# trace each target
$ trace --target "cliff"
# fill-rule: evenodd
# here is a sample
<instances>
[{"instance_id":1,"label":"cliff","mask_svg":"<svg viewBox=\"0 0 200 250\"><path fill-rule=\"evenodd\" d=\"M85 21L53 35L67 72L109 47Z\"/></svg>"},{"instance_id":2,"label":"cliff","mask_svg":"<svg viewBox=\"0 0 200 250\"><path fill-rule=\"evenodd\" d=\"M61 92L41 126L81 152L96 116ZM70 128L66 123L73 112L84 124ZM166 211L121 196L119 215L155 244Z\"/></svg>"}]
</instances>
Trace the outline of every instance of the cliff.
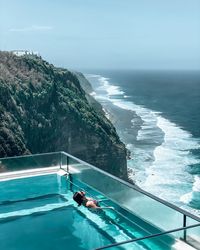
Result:
<instances>
[{"instance_id":1,"label":"cliff","mask_svg":"<svg viewBox=\"0 0 200 250\"><path fill-rule=\"evenodd\" d=\"M32 55L26 55L19 57L8 52L0 52L0 157L49 152L58 151L65 151L106 171L123 178L127 179L126 150L124 145L120 140L115 129L109 120L105 117L100 104L95 101L89 94L91 87L90 85L81 73L74 73L62 68L57 68L45 61L40 57Z\"/></svg>"}]
</instances>

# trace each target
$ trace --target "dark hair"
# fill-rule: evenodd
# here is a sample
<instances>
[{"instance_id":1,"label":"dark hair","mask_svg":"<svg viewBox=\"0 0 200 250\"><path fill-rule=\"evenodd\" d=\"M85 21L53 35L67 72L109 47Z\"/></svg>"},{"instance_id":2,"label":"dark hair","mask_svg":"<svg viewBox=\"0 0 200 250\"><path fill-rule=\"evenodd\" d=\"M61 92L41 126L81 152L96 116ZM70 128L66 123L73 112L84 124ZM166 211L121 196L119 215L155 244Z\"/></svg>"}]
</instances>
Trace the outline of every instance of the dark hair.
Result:
<instances>
[{"instance_id":1,"label":"dark hair","mask_svg":"<svg viewBox=\"0 0 200 250\"><path fill-rule=\"evenodd\" d=\"M81 205L83 201L83 197L79 192L75 192L73 196L74 202L75 200L78 204L78 206L82 206Z\"/></svg>"}]
</instances>

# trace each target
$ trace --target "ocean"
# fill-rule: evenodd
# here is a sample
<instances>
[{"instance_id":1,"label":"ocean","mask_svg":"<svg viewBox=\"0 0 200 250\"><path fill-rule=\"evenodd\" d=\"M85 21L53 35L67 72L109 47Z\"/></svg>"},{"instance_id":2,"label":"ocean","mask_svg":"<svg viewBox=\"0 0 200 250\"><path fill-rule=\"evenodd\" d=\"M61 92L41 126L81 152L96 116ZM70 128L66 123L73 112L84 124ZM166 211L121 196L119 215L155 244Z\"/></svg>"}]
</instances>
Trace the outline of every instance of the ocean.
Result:
<instances>
[{"instance_id":1,"label":"ocean","mask_svg":"<svg viewBox=\"0 0 200 250\"><path fill-rule=\"evenodd\" d=\"M131 156L128 162L129 177L139 186L145 190L153 194L178 206L200 215L200 71L136 71L120 70L116 71L108 70L103 71L87 72L85 75L92 85L94 91L92 94L102 105L108 117L113 123L121 139L126 145L130 152Z\"/></svg>"}]
</instances>

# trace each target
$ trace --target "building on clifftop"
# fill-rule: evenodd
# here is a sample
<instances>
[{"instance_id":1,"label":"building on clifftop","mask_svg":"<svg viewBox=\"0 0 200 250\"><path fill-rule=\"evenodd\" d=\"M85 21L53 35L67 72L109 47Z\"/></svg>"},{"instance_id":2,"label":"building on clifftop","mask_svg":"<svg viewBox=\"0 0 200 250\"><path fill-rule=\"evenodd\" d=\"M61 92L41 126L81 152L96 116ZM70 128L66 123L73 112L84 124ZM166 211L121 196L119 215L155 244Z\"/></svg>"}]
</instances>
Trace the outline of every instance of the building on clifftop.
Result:
<instances>
[{"instance_id":1,"label":"building on clifftop","mask_svg":"<svg viewBox=\"0 0 200 250\"><path fill-rule=\"evenodd\" d=\"M13 50L12 53L17 56L32 55L40 56L38 52L29 50Z\"/></svg>"}]
</instances>

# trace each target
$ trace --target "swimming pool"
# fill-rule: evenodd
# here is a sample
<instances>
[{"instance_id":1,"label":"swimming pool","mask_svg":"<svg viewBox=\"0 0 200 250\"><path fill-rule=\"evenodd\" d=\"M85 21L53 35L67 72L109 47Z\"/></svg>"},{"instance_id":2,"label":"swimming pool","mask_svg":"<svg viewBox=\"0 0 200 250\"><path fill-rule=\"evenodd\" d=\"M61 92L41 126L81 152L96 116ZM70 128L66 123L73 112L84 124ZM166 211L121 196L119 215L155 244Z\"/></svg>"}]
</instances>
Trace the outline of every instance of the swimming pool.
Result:
<instances>
[{"instance_id":1,"label":"swimming pool","mask_svg":"<svg viewBox=\"0 0 200 250\"><path fill-rule=\"evenodd\" d=\"M84 214L83 211L79 210L73 203L70 192L66 188L66 180L54 174L49 175L32 177L1 182L0 189L0 249L66 249L67 246L70 249L91 249L96 247L100 244L105 244L110 243L110 240L105 237L100 229L95 226ZM88 242L84 239L92 233L95 239L91 237Z\"/></svg>"},{"instance_id":2,"label":"swimming pool","mask_svg":"<svg viewBox=\"0 0 200 250\"><path fill-rule=\"evenodd\" d=\"M160 230L121 207L116 203L72 175L61 176L57 174L47 174L49 175L36 176L4 181L0 181L0 249L13 250L20 250L31 249L29 250L70 249L74 250L95 249L107 245L160 232ZM84 207L77 207L72 198L73 193L81 188L86 190L87 194L99 200L103 206L113 206L115 210L106 210L98 213L90 211ZM175 239L171 235L166 235L161 238L152 240L140 241L132 245L125 245L114 249L135 249L141 250L145 249L162 250L170 250L175 243Z\"/></svg>"}]
</instances>

